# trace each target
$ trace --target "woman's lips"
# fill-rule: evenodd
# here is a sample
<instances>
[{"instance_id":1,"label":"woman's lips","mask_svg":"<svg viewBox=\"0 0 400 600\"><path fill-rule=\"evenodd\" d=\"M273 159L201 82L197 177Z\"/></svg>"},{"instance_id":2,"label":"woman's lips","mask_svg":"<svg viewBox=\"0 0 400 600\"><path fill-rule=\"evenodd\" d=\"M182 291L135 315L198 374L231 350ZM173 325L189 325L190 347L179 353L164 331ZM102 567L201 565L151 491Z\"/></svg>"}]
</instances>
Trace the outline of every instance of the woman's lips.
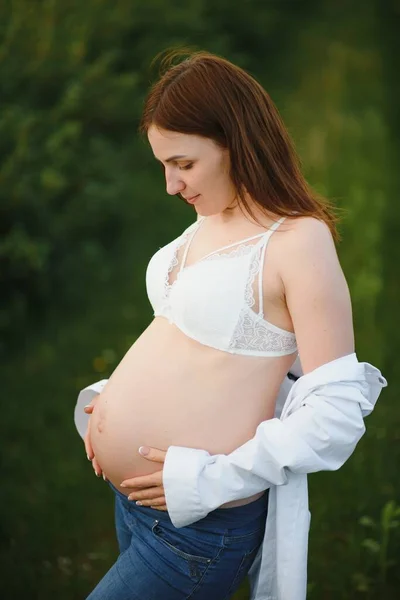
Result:
<instances>
[{"instance_id":1,"label":"woman's lips","mask_svg":"<svg viewBox=\"0 0 400 600\"><path fill-rule=\"evenodd\" d=\"M197 200L199 196L200 195L197 195L191 198L187 199L187 203L188 202L192 204L194 204Z\"/></svg>"}]
</instances>

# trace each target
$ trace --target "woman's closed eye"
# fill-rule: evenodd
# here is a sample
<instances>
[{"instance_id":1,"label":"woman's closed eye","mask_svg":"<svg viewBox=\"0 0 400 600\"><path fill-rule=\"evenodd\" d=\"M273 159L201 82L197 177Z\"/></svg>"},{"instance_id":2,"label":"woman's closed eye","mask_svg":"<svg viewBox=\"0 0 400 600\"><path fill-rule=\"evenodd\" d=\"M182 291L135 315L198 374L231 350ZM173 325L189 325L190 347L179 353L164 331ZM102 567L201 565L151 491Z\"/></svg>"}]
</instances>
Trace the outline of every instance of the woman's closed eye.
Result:
<instances>
[{"instance_id":1,"label":"woman's closed eye","mask_svg":"<svg viewBox=\"0 0 400 600\"><path fill-rule=\"evenodd\" d=\"M181 166L177 167L181 170L188 170L192 168L193 164L194 163L190 163L190 164L183 166Z\"/></svg>"}]
</instances>

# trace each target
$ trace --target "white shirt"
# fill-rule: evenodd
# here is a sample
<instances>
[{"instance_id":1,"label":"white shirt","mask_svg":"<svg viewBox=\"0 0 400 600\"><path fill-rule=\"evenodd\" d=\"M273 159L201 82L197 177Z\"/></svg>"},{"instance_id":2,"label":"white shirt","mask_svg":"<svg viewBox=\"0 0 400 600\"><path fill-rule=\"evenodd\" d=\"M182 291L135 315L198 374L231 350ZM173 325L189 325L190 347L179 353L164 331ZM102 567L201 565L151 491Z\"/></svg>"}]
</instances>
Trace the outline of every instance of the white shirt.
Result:
<instances>
[{"instance_id":1,"label":"white shirt","mask_svg":"<svg viewBox=\"0 0 400 600\"><path fill-rule=\"evenodd\" d=\"M365 431L364 417L371 413L383 387L387 387L387 382L378 369L368 363L359 363L354 353L330 362L299 378L294 385L287 377L281 386L274 418L260 423L253 438L228 455L210 455L206 450L169 446L162 475L169 515L173 524L179 528L196 522L226 502L248 497L270 487L266 528L263 542L249 573L252 600L306 600L308 538L310 518L308 506L307 473L325 470L336 470L349 458ZM81 437L85 434L87 419L82 419L83 406L105 386L106 379L81 391L75 411L75 422Z\"/></svg>"}]
</instances>

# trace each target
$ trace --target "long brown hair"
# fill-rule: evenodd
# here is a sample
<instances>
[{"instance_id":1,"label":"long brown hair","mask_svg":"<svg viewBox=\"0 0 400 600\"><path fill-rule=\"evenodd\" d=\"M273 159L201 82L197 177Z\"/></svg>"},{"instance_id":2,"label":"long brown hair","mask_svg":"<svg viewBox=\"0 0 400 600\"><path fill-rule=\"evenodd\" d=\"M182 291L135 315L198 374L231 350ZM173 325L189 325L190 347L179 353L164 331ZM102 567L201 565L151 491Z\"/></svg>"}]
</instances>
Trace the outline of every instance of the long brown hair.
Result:
<instances>
[{"instance_id":1,"label":"long brown hair","mask_svg":"<svg viewBox=\"0 0 400 600\"><path fill-rule=\"evenodd\" d=\"M231 169L230 176L238 194L238 203L256 220L245 197L246 191L263 211L282 216L311 216L326 222L335 241L341 240L336 225L340 220L336 213L340 210L311 189L303 175L295 148L276 107L263 87L247 72L223 58L205 51L165 50L155 57L153 63L163 54L159 79L151 88L146 99L139 129L145 135L151 125L172 131L200 136L214 140L220 147L229 150ZM176 59L190 55L174 65Z\"/></svg>"}]
</instances>

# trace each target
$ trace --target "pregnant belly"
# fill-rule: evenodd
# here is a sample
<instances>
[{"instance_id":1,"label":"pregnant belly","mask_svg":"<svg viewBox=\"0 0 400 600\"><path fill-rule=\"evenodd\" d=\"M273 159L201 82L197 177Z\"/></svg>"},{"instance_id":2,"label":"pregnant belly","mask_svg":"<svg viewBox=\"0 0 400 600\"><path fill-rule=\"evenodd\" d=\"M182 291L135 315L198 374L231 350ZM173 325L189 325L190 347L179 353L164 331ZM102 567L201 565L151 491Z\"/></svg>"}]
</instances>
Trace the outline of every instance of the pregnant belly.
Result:
<instances>
[{"instance_id":1,"label":"pregnant belly","mask_svg":"<svg viewBox=\"0 0 400 600\"><path fill-rule=\"evenodd\" d=\"M97 401L90 422L90 436L95 455L106 476L122 493L130 494L119 486L124 479L151 473L160 469L160 465L146 460L137 451L142 444L165 450L171 445L205 449L211 453L229 453L255 435L256 426L262 421L273 416L276 397L280 383L289 367L275 361L269 371L275 382L267 391L265 379L268 370L264 359L250 358L231 355L207 348L188 338L163 318L156 318L132 346L114 372Z\"/></svg>"}]
</instances>

